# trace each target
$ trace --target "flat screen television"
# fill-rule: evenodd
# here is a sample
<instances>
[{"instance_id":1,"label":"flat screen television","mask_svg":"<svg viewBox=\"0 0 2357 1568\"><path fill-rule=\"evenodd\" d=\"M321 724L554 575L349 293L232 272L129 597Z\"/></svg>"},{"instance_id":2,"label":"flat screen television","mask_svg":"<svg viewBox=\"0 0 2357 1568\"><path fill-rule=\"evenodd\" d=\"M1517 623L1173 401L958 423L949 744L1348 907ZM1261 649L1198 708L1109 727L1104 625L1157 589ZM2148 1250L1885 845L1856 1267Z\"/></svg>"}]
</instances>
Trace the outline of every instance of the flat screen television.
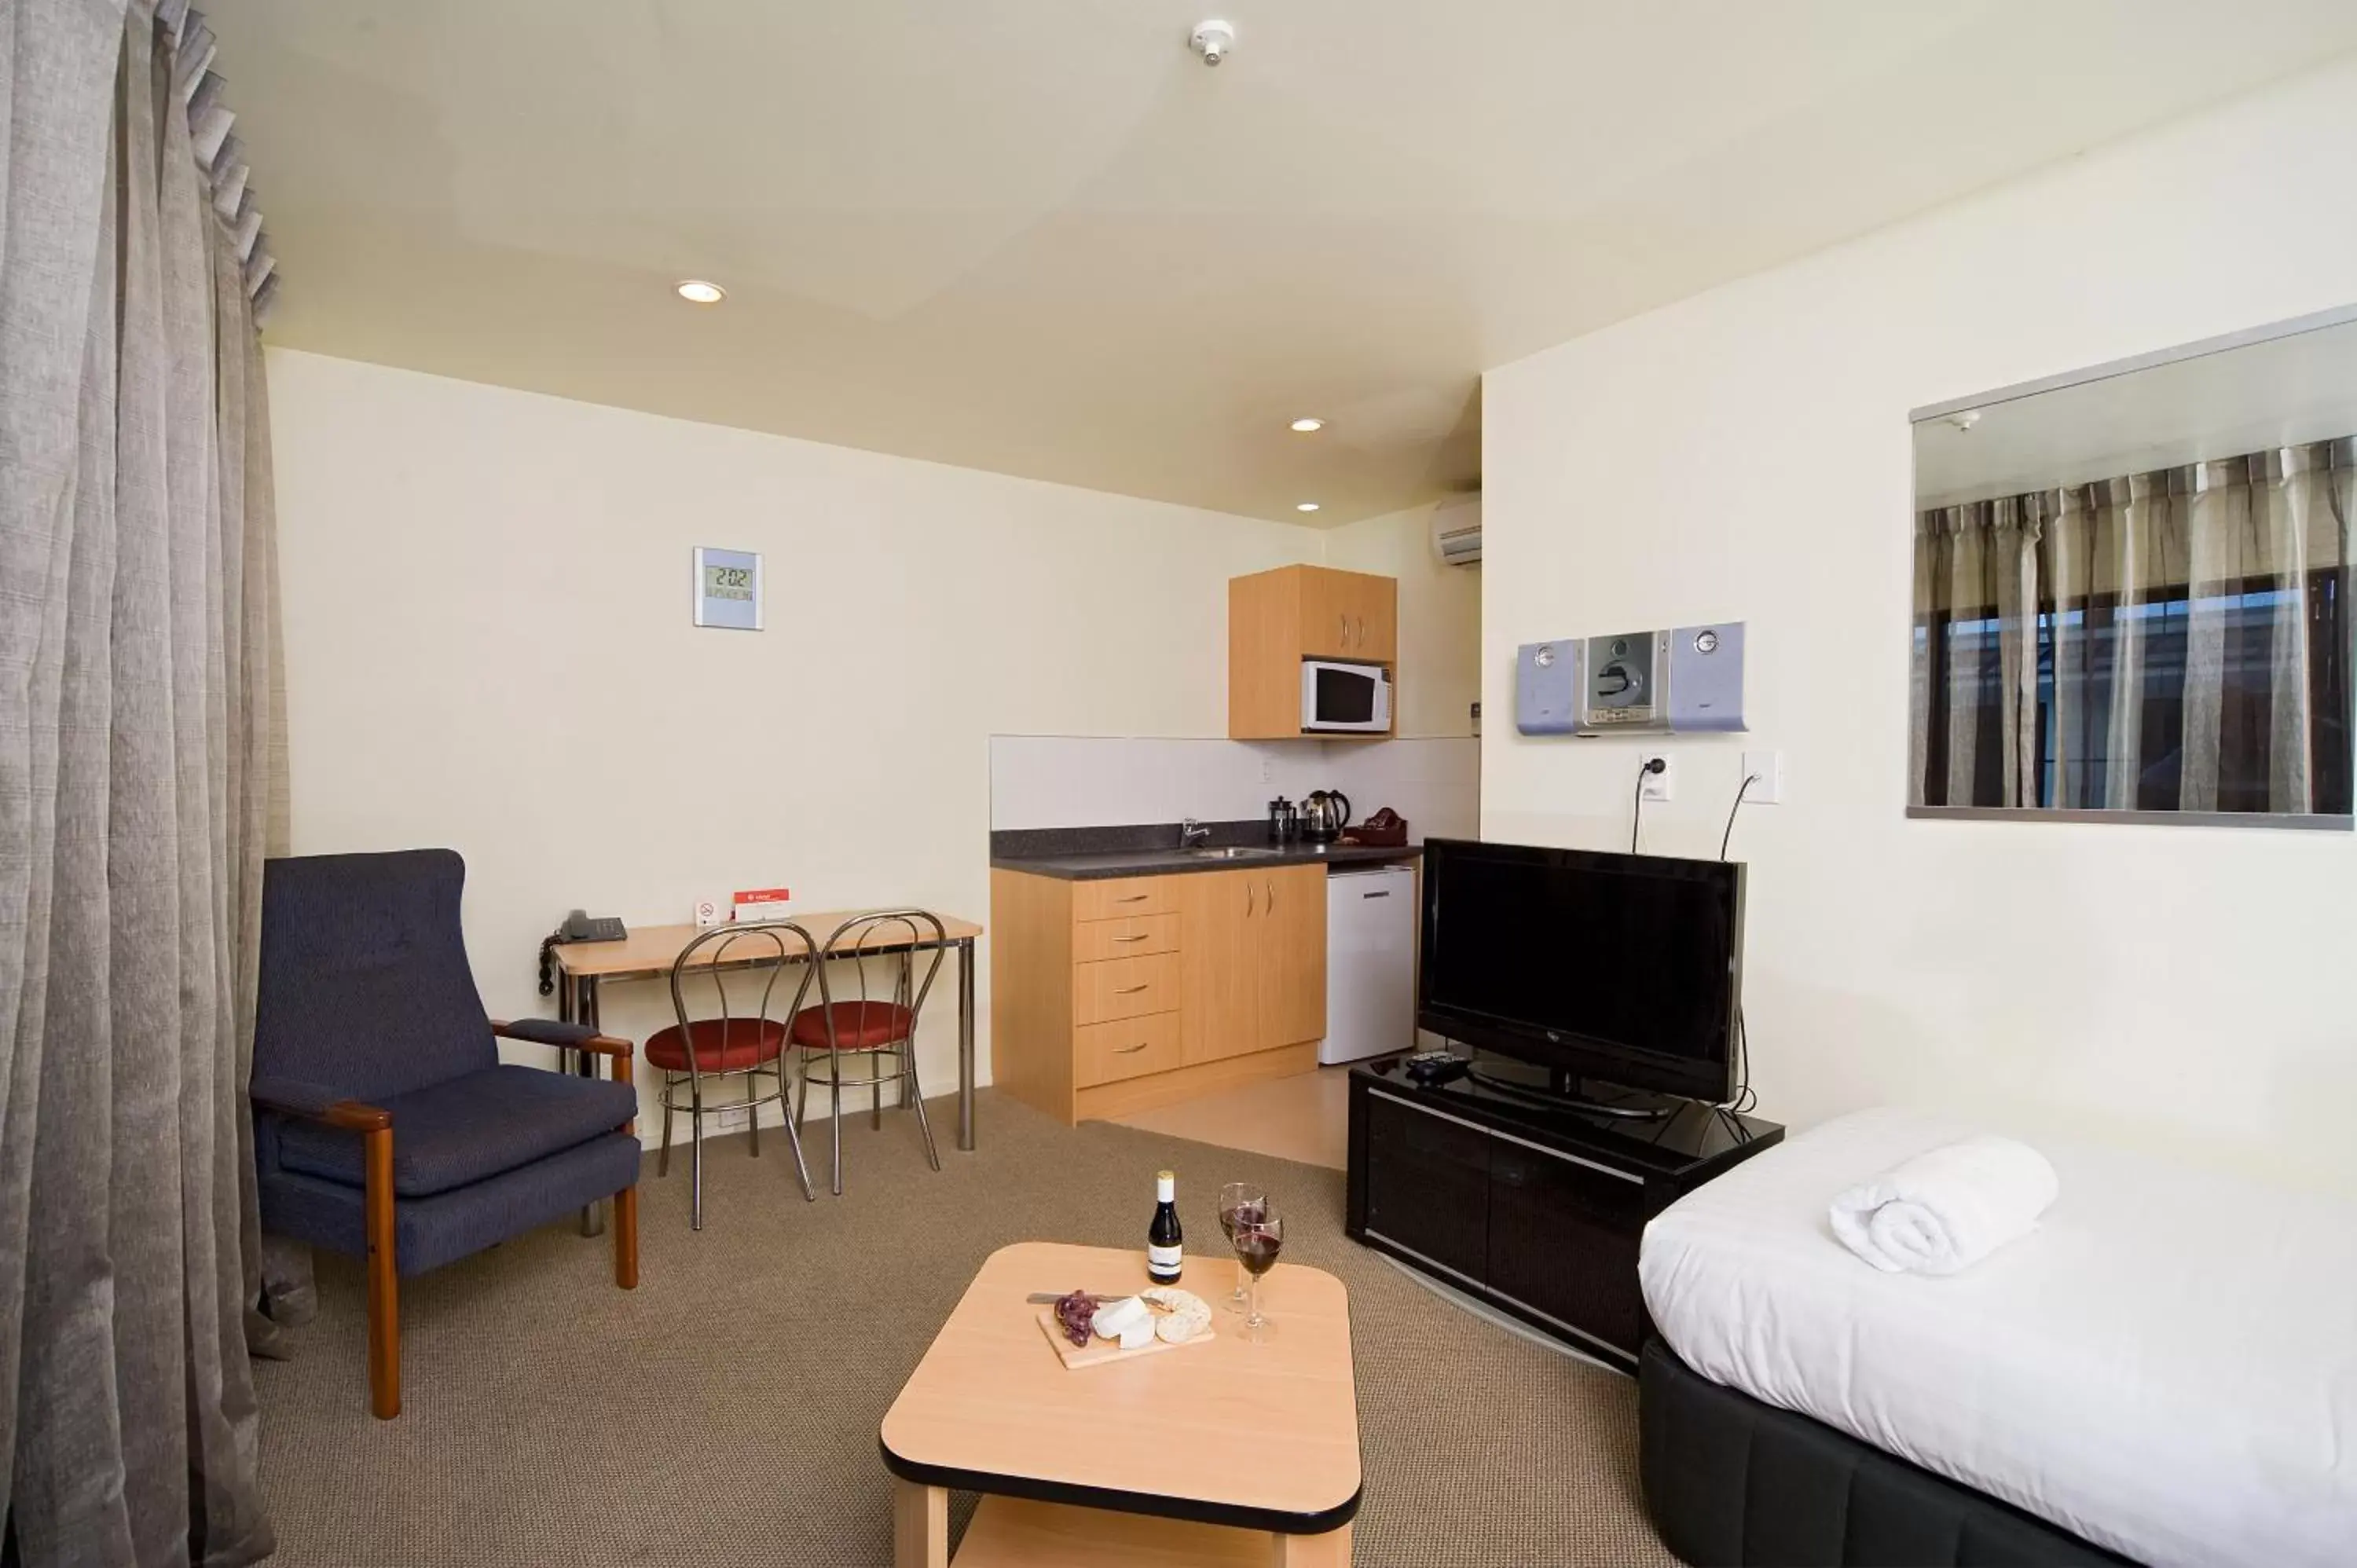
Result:
<instances>
[{"instance_id":1,"label":"flat screen television","mask_svg":"<svg viewBox=\"0 0 2357 1568\"><path fill-rule=\"evenodd\" d=\"M1717 1102L1731 1098L1743 932L1743 866L1735 863L1449 840L1426 840L1424 854L1419 1026L1447 1037L1582 1078Z\"/></svg>"}]
</instances>

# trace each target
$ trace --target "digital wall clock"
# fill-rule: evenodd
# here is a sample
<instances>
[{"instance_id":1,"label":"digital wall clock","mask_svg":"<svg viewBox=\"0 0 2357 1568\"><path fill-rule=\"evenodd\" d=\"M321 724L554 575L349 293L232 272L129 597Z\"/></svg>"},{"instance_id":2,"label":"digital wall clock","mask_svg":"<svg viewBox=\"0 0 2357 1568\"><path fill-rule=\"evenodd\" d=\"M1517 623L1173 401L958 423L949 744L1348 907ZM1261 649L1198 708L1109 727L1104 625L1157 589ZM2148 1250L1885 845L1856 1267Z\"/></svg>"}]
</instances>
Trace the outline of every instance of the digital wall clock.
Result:
<instances>
[{"instance_id":1,"label":"digital wall clock","mask_svg":"<svg viewBox=\"0 0 2357 1568\"><path fill-rule=\"evenodd\" d=\"M693 616L696 627L758 630L763 628L760 553L708 547L694 548Z\"/></svg>"}]
</instances>

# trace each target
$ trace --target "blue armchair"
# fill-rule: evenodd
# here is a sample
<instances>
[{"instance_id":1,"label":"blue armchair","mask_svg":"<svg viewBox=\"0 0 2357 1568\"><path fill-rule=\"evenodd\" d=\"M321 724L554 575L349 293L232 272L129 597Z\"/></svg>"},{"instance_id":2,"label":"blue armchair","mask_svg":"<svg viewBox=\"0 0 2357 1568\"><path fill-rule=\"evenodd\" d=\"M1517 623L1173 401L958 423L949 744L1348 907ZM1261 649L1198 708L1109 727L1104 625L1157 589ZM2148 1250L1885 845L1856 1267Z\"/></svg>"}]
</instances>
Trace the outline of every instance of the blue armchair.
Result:
<instances>
[{"instance_id":1,"label":"blue armchair","mask_svg":"<svg viewBox=\"0 0 2357 1568\"><path fill-rule=\"evenodd\" d=\"M625 1290L637 1285L636 1184L640 1171L630 1045L585 1026L538 1019L500 1024L487 1018L461 943L463 861L448 849L271 859L265 865L253 1082L259 1208L265 1230L367 1260L371 1408L382 1419L400 1413L397 1278L426 1272L612 1196L615 1282ZM606 1080L499 1062L496 1036L578 1049L609 1063Z\"/></svg>"}]
</instances>

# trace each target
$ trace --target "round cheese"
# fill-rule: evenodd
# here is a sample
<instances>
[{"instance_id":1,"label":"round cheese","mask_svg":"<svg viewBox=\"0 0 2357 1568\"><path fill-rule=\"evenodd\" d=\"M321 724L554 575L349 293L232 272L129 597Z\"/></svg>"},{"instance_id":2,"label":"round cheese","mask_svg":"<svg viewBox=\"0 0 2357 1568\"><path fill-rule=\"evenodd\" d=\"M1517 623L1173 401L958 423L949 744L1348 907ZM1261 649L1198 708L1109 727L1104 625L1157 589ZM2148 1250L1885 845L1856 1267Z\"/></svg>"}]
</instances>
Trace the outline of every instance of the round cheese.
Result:
<instances>
[{"instance_id":1,"label":"round cheese","mask_svg":"<svg viewBox=\"0 0 2357 1568\"><path fill-rule=\"evenodd\" d=\"M1200 1296L1178 1287L1154 1287L1140 1293L1140 1299L1156 1305L1163 1309L1157 1316L1154 1326L1157 1337L1172 1344L1183 1343L1208 1330L1212 1317L1211 1309Z\"/></svg>"}]
</instances>

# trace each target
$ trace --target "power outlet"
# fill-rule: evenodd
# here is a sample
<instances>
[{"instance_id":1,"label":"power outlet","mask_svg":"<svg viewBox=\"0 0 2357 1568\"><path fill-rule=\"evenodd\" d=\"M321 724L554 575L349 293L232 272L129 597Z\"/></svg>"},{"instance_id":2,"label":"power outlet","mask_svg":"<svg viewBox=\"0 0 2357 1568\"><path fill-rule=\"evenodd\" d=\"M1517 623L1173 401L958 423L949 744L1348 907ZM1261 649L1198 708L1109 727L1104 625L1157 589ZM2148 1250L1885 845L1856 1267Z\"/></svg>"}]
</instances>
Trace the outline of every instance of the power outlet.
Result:
<instances>
[{"instance_id":1,"label":"power outlet","mask_svg":"<svg viewBox=\"0 0 2357 1568\"><path fill-rule=\"evenodd\" d=\"M1768 805L1782 802L1784 793L1783 759L1781 751L1747 751L1742 754L1743 776L1753 780L1742 797L1746 804Z\"/></svg>"},{"instance_id":2,"label":"power outlet","mask_svg":"<svg viewBox=\"0 0 2357 1568\"><path fill-rule=\"evenodd\" d=\"M721 1109L713 1113L716 1128L722 1133L745 1130L749 1124L751 1112L748 1107L738 1106Z\"/></svg>"},{"instance_id":3,"label":"power outlet","mask_svg":"<svg viewBox=\"0 0 2357 1568\"><path fill-rule=\"evenodd\" d=\"M1644 774L1640 786L1640 798L1645 801L1664 802L1674 800L1675 773L1674 762L1667 753L1650 752L1639 754L1641 766L1658 760L1661 765L1660 770Z\"/></svg>"}]
</instances>

